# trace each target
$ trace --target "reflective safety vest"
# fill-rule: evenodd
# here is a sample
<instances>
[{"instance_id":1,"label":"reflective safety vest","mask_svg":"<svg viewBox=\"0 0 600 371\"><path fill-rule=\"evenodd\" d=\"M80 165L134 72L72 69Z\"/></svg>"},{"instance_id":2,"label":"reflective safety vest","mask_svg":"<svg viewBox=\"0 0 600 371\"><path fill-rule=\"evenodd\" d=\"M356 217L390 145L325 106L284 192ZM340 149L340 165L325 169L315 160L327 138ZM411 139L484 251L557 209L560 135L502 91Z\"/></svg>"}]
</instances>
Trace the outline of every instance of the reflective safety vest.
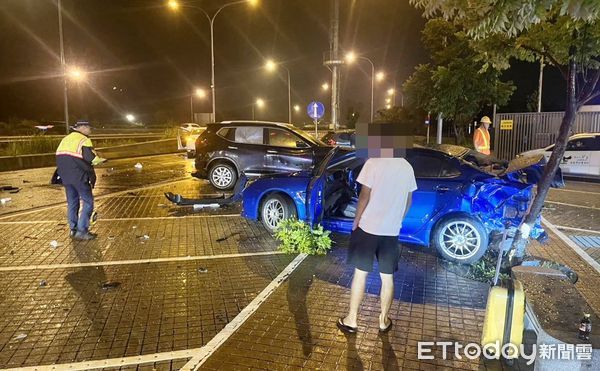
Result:
<instances>
[{"instance_id":1,"label":"reflective safety vest","mask_svg":"<svg viewBox=\"0 0 600 371\"><path fill-rule=\"evenodd\" d=\"M84 160L83 151L83 147L87 147L92 149L92 152L95 156L91 162L92 165L98 165L103 160L93 151L93 145L91 139L81 133L74 131L63 138L58 147L56 151L56 155L60 156L64 155L74 157L79 159Z\"/></svg>"},{"instance_id":2,"label":"reflective safety vest","mask_svg":"<svg viewBox=\"0 0 600 371\"><path fill-rule=\"evenodd\" d=\"M488 130L483 127L478 127L475 131L473 140L475 149L479 152L487 155L491 155L490 146L490 135Z\"/></svg>"}]
</instances>

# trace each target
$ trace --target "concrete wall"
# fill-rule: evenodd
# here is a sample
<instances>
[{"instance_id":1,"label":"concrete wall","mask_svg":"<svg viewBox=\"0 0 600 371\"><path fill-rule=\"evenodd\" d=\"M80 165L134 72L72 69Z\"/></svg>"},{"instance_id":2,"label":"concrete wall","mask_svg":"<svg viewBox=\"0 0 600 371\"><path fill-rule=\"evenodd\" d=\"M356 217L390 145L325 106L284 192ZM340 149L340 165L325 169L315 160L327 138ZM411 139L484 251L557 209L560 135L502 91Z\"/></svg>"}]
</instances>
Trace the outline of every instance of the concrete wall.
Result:
<instances>
[{"instance_id":1,"label":"concrete wall","mask_svg":"<svg viewBox=\"0 0 600 371\"><path fill-rule=\"evenodd\" d=\"M112 147L100 148L96 149L101 156L108 159L114 159L164 154L177 152L177 142L174 137L173 139L150 141L141 143L124 145ZM42 154L15 156L0 156L0 171L11 171L34 168L53 166L55 165L55 153L49 153L47 154Z\"/></svg>"}]
</instances>

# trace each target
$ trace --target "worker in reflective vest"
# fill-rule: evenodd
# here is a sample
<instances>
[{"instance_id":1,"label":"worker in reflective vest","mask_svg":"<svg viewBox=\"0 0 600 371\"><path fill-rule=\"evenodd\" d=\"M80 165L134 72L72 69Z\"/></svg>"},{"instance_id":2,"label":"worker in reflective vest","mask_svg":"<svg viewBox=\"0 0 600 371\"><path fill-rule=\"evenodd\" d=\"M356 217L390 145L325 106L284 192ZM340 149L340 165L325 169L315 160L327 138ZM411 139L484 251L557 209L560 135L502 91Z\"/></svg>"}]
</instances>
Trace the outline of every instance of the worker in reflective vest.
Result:
<instances>
[{"instance_id":1,"label":"worker in reflective vest","mask_svg":"<svg viewBox=\"0 0 600 371\"><path fill-rule=\"evenodd\" d=\"M91 128L88 121L78 121L73 128L73 132L64 137L57 148L56 155L57 169L56 173L65 189L68 207L67 214L71 235L75 240L93 240L97 235L89 232L90 221L94 208L94 201L92 191L96 181L94 166L106 161L98 156L94 150L92 142L90 138ZM80 206L81 202L83 206L80 214Z\"/></svg>"},{"instance_id":2,"label":"worker in reflective vest","mask_svg":"<svg viewBox=\"0 0 600 371\"><path fill-rule=\"evenodd\" d=\"M491 155L490 146L490 135L488 129L491 123L490 117L483 116L480 121L480 125L475 131L473 139L474 146L475 150L479 152L487 155Z\"/></svg>"}]
</instances>

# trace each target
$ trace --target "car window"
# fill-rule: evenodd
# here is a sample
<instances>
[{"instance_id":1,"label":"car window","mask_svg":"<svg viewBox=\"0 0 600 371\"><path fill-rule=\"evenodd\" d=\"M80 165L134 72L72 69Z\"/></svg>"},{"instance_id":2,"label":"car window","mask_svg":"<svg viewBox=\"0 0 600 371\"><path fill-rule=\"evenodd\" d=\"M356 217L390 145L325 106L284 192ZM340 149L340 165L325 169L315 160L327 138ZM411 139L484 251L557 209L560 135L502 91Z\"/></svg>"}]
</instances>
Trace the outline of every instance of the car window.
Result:
<instances>
[{"instance_id":1,"label":"car window","mask_svg":"<svg viewBox=\"0 0 600 371\"><path fill-rule=\"evenodd\" d=\"M415 151L408 153L406 158L413 168L416 178L427 178L450 177L455 177L460 175L460 170L448 159L438 155Z\"/></svg>"},{"instance_id":2,"label":"car window","mask_svg":"<svg viewBox=\"0 0 600 371\"><path fill-rule=\"evenodd\" d=\"M262 127L246 126L248 127L239 127L235 128L234 140L236 143L251 144L264 144L264 128Z\"/></svg>"},{"instance_id":3,"label":"car window","mask_svg":"<svg viewBox=\"0 0 600 371\"><path fill-rule=\"evenodd\" d=\"M292 148L303 148L308 146L298 137L292 133L286 130L269 128L268 131L268 140L267 144L271 146L283 147Z\"/></svg>"},{"instance_id":4,"label":"car window","mask_svg":"<svg viewBox=\"0 0 600 371\"><path fill-rule=\"evenodd\" d=\"M600 146L598 142L600 141L599 137L590 137L588 138L582 138L570 140L567 145L566 151L587 151L600 150Z\"/></svg>"},{"instance_id":5,"label":"car window","mask_svg":"<svg viewBox=\"0 0 600 371\"><path fill-rule=\"evenodd\" d=\"M226 139L231 141L235 141L235 134L236 128L223 128L218 131L217 134L218 135Z\"/></svg>"}]
</instances>

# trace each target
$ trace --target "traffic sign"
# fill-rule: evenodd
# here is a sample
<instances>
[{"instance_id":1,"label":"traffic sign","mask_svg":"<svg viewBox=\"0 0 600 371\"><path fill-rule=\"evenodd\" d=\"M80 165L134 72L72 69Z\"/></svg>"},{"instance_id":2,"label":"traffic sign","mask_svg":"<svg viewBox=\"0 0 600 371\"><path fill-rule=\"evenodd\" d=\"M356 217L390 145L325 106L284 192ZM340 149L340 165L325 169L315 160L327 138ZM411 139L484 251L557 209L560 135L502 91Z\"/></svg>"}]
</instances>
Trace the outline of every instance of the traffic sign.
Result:
<instances>
[{"instance_id":1,"label":"traffic sign","mask_svg":"<svg viewBox=\"0 0 600 371\"><path fill-rule=\"evenodd\" d=\"M307 110L308 116L314 120L317 120L323 117L325 110L323 103L317 101L313 101L307 106Z\"/></svg>"}]
</instances>

